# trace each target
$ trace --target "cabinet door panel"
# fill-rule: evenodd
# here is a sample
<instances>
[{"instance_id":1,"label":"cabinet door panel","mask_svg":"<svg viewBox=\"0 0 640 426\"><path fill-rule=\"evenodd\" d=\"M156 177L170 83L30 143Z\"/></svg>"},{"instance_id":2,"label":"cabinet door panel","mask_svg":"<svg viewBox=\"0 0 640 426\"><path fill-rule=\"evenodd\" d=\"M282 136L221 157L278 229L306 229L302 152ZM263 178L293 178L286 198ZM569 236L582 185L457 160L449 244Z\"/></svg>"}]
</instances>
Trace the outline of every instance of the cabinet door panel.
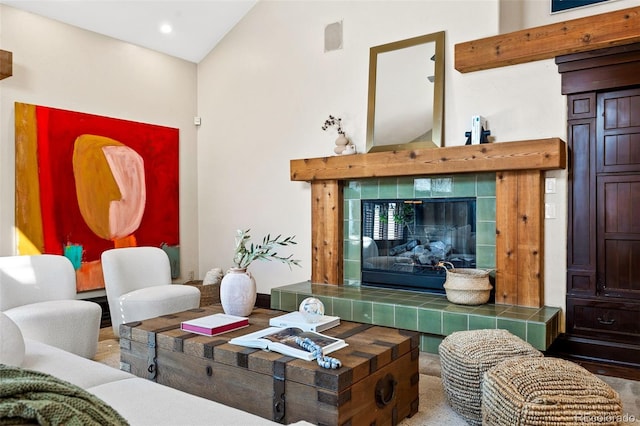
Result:
<instances>
[{"instance_id":1,"label":"cabinet door panel","mask_svg":"<svg viewBox=\"0 0 640 426\"><path fill-rule=\"evenodd\" d=\"M621 176L603 176L598 178L598 248L597 252L598 264L598 290L601 295L640 299L640 219L640 175L623 175Z\"/></svg>"},{"instance_id":2,"label":"cabinet door panel","mask_svg":"<svg viewBox=\"0 0 640 426\"><path fill-rule=\"evenodd\" d=\"M597 125L598 137L598 172L602 173L625 172L637 172L640 165L640 89L630 89L599 94L597 99L599 112Z\"/></svg>"}]
</instances>

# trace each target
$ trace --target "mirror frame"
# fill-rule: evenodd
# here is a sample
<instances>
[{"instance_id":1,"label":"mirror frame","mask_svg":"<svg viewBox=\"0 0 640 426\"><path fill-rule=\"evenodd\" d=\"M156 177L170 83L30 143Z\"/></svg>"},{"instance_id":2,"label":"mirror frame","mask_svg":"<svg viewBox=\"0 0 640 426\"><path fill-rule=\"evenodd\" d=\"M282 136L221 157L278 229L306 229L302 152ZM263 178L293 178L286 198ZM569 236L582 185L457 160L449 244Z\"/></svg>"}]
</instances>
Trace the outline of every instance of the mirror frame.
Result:
<instances>
[{"instance_id":1,"label":"mirror frame","mask_svg":"<svg viewBox=\"0 0 640 426\"><path fill-rule=\"evenodd\" d=\"M369 71L367 129L366 150L370 152L400 150L439 147L443 146L444 112L444 51L445 31L434 33L376 46L370 48ZM376 94L377 63L378 54L423 44L435 41L434 88L432 141L426 141L409 142L402 144L376 145L374 132L375 118Z\"/></svg>"}]
</instances>

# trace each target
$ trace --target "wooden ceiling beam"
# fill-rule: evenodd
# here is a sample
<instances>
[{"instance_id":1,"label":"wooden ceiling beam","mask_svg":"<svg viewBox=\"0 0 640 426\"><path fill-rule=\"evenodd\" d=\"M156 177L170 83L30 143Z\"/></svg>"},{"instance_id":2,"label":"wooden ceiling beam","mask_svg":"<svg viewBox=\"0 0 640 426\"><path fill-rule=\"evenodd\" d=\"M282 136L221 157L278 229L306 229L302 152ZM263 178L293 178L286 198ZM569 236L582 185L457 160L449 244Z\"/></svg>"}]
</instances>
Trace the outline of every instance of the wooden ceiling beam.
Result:
<instances>
[{"instance_id":1,"label":"wooden ceiling beam","mask_svg":"<svg viewBox=\"0 0 640 426\"><path fill-rule=\"evenodd\" d=\"M12 52L7 51L3 50L0 50L0 80L12 76Z\"/></svg>"},{"instance_id":2,"label":"wooden ceiling beam","mask_svg":"<svg viewBox=\"0 0 640 426\"><path fill-rule=\"evenodd\" d=\"M532 28L457 44L455 46L455 69L464 73L553 58L557 56L640 42L640 6L620 10Z\"/></svg>"}]
</instances>

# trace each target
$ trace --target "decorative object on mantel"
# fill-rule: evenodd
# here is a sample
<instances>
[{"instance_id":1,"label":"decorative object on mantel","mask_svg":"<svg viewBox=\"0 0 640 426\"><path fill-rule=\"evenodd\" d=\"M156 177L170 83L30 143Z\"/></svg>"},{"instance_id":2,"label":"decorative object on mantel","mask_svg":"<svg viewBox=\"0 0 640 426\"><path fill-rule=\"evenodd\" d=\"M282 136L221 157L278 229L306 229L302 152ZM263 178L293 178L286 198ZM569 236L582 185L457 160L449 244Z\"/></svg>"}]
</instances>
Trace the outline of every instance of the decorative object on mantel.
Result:
<instances>
[{"instance_id":1,"label":"decorative object on mantel","mask_svg":"<svg viewBox=\"0 0 640 426\"><path fill-rule=\"evenodd\" d=\"M0 80L12 76L12 52L3 50L0 50Z\"/></svg>"},{"instance_id":2,"label":"decorative object on mantel","mask_svg":"<svg viewBox=\"0 0 640 426\"><path fill-rule=\"evenodd\" d=\"M443 267L446 271L446 280L443 286L445 289L447 298L451 303L466 305L478 305L487 303L490 297L492 286L489 282L489 275L490 271L481 269L461 268L455 268L454 265L448 262L439 262L438 266ZM447 270L447 265L451 268Z\"/></svg>"},{"instance_id":3,"label":"decorative object on mantel","mask_svg":"<svg viewBox=\"0 0 640 426\"><path fill-rule=\"evenodd\" d=\"M246 270L254 260L270 261L275 260L286 263L291 269L291 265L300 266L300 260L293 259L291 255L285 257L280 255L274 250L279 246L297 245L294 235L284 238L280 235L273 238L269 234L264 237L261 244L251 243L249 247L246 246L250 239L250 229L245 230L238 230L235 239L235 253L233 261L235 267L230 268L222 279L220 287L220 298L224 312L230 315L247 316L251 313L257 297L256 282L251 273Z\"/></svg>"},{"instance_id":4,"label":"decorative object on mantel","mask_svg":"<svg viewBox=\"0 0 640 426\"><path fill-rule=\"evenodd\" d=\"M485 143L489 143L488 138L490 134L487 123L486 119L482 116L478 115L473 115L471 121L471 132L465 132L465 135L467 138L465 145L480 144Z\"/></svg>"},{"instance_id":5,"label":"decorative object on mantel","mask_svg":"<svg viewBox=\"0 0 640 426\"><path fill-rule=\"evenodd\" d=\"M329 118L323 123L322 129L326 131L331 127L335 126L338 134L338 136L335 142L336 147L334 149L334 153L337 155L349 155L357 153L355 147L347 137L341 125L341 118L335 117L333 115L329 115Z\"/></svg>"}]
</instances>

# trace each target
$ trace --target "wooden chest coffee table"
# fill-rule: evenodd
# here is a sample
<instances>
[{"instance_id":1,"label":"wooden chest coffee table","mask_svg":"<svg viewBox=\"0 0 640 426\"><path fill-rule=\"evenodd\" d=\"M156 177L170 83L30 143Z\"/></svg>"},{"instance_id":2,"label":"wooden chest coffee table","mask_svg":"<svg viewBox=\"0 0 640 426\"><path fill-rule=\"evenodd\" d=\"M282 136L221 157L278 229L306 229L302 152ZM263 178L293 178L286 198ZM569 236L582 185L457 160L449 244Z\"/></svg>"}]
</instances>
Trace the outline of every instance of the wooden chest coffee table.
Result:
<instances>
[{"instance_id":1,"label":"wooden chest coffee table","mask_svg":"<svg viewBox=\"0 0 640 426\"><path fill-rule=\"evenodd\" d=\"M220 304L123 325L120 329L121 368L139 376L285 424L303 420L320 425L394 425L418 411L418 385L419 333L345 321L338 326L322 333L344 339L350 345L331 354L341 360L343 366L338 370L323 369L314 361L301 360L276 353L229 344L228 339L266 328L271 317L283 314L280 310L253 309L249 327L216 336L203 336L179 330L181 321L222 312Z\"/></svg>"}]
</instances>

